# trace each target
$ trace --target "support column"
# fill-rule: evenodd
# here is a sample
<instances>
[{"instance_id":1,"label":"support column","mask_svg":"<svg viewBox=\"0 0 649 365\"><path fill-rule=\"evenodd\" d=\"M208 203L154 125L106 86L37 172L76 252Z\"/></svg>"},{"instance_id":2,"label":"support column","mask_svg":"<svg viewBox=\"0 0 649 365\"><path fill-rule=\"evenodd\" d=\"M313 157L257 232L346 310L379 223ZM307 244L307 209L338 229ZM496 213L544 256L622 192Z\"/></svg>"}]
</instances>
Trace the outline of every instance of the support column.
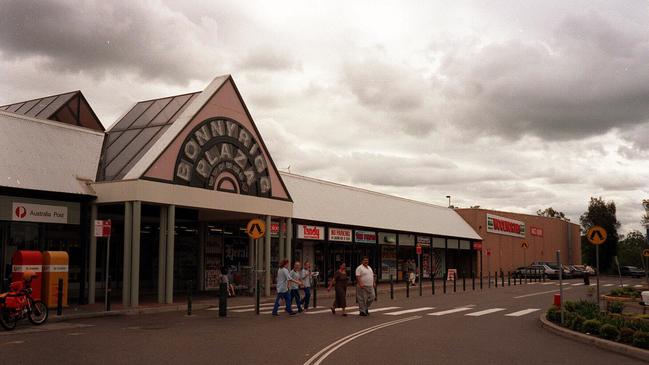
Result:
<instances>
[{"instance_id":1,"label":"support column","mask_svg":"<svg viewBox=\"0 0 649 365\"><path fill-rule=\"evenodd\" d=\"M167 226L168 224L167 233L166 264L166 287L165 291L166 297L165 303L169 304L173 303L174 274L175 230L175 205L168 205Z\"/></svg>"},{"instance_id":2,"label":"support column","mask_svg":"<svg viewBox=\"0 0 649 365\"><path fill-rule=\"evenodd\" d=\"M158 251L159 249L158 262L158 303L162 304L165 303L166 295L166 265L167 231L167 217L168 211L167 206L160 206L159 223L159 244Z\"/></svg>"},{"instance_id":3,"label":"support column","mask_svg":"<svg viewBox=\"0 0 649 365\"><path fill-rule=\"evenodd\" d=\"M132 245L131 249L132 253L131 264L131 285L130 290L131 294L130 299L132 308L139 306L139 284L140 262L140 244L141 222L141 201L134 201L132 211L133 215L132 232Z\"/></svg>"},{"instance_id":4,"label":"support column","mask_svg":"<svg viewBox=\"0 0 649 365\"><path fill-rule=\"evenodd\" d=\"M97 218L97 205L91 203L90 232L89 262L88 289L88 304L95 304L96 286L97 248L97 239L94 233L94 225Z\"/></svg>"},{"instance_id":5,"label":"support column","mask_svg":"<svg viewBox=\"0 0 649 365\"><path fill-rule=\"evenodd\" d=\"M293 265L292 264L291 262L292 256L292 247L293 231L292 218L290 217L288 218L287 219L286 238L285 253L286 257L285 258L289 260L289 266Z\"/></svg>"},{"instance_id":6,"label":"support column","mask_svg":"<svg viewBox=\"0 0 649 365\"><path fill-rule=\"evenodd\" d=\"M132 202L125 202L124 219L124 233L123 256L122 300L122 304L129 307L131 303L130 299L131 267L131 262L132 226Z\"/></svg>"},{"instance_id":7,"label":"support column","mask_svg":"<svg viewBox=\"0 0 649 365\"><path fill-rule=\"evenodd\" d=\"M266 218L266 223L267 231L264 237L264 257L265 279L265 296L269 297L271 294L271 236L270 232L271 222L271 217L269 214Z\"/></svg>"}]
</instances>

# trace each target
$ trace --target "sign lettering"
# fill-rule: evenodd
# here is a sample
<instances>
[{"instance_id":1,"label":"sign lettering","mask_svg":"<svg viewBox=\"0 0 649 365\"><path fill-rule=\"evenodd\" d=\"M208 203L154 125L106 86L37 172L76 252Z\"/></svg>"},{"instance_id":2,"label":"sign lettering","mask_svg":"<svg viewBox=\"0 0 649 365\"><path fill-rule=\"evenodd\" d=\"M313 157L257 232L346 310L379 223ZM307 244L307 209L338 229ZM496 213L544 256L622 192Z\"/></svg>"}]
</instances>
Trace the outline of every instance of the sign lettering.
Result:
<instances>
[{"instance_id":1,"label":"sign lettering","mask_svg":"<svg viewBox=\"0 0 649 365\"><path fill-rule=\"evenodd\" d=\"M531 235L541 237L543 237L543 229L538 227L531 227L530 230Z\"/></svg>"},{"instance_id":2,"label":"sign lettering","mask_svg":"<svg viewBox=\"0 0 649 365\"><path fill-rule=\"evenodd\" d=\"M348 242L352 242L352 230L350 229L333 228L329 228L329 240L332 241Z\"/></svg>"},{"instance_id":3,"label":"sign lettering","mask_svg":"<svg viewBox=\"0 0 649 365\"><path fill-rule=\"evenodd\" d=\"M14 202L12 205L12 220L15 221L38 222L49 223L59 223L68 224L68 208L64 206L59 206Z\"/></svg>"},{"instance_id":4,"label":"sign lettering","mask_svg":"<svg viewBox=\"0 0 649 365\"><path fill-rule=\"evenodd\" d=\"M526 231L526 227L524 222L511 219L490 214L487 214L487 232L492 233L512 236L519 237L525 237Z\"/></svg>"},{"instance_id":5,"label":"sign lettering","mask_svg":"<svg viewBox=\"0 0 649 365\"><path fill-rule=\"evenodd\" d=\"M375 244L377 241L377 237L376 232L372 231L358 230L356 230L354 234L354 239L356 243L362 243Z\"/></svg>"},{"instance_id":6,"label":"sign lettering","mask_svg":"<svg viewBox=\"0 0 649 365\"><path fill-rule=\"evenodd\" d=\"M324 240L324 227L320 226L302 225L297 225L297 238L299 239L320 240Z\"/></svg>"}]
</instances>

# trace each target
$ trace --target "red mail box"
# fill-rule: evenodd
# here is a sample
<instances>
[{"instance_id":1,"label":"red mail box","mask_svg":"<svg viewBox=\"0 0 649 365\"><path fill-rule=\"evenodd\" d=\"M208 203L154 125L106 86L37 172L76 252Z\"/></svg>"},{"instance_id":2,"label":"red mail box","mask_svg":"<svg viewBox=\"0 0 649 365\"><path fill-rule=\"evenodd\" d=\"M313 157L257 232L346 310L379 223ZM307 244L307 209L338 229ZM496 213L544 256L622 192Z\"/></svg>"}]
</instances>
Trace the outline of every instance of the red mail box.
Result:
<instances>
[{"instance_id":1,"label":"red mail box","mask_svg":"<svg viewBox=\"0 0 649 365\"><path fill-rule=\"evenodd\" d=\"M23 273L26 271L32 271L36 273L37 277L33 279L31 284L32 292L32 296L36 301L41 299L43 257L40 251L35 251L19 250L14 253L12 257L12 282L18 282L23 280Z\"/></svg>"}]
</instances>

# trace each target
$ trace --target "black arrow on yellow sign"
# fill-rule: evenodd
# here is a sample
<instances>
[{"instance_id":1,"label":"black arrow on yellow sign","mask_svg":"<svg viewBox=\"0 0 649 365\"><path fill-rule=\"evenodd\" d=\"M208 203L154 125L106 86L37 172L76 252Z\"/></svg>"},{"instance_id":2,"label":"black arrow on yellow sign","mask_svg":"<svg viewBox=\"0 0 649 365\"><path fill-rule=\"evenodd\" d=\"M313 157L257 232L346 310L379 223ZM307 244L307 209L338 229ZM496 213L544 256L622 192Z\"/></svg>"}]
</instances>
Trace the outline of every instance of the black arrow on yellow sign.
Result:
<instances>
[{"instance_id":1,"label":"black arrow on yellow sign","mask_svg":"<svg viewBox=\"0 0 649 365\"><path fill-rule=\"evenodd\" d=\"M258 235L262 235L263 233L263 231L259 225L260 224L254 223L250 228L249 232L248 233L253 236Z\"/></svg>"},{"instance_id":2,"label":"black arrow on yellow sign","mask_svg":"<svg viewBox=\"0 0 649 365\"><path fill-rule=\"evenodd\" d=\"M591 232L590 239L592 241L600 241L604 240L604 238L599 230L593 230L595 231Z\"/></svg>"}]
</instances>

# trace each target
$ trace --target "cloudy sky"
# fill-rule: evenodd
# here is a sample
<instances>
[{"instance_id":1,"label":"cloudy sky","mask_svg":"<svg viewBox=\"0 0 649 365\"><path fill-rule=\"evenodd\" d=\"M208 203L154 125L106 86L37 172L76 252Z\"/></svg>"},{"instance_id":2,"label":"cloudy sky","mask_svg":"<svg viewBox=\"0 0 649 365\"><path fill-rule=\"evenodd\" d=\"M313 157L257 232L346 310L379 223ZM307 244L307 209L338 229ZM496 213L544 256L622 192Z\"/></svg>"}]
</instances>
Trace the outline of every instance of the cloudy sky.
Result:
<instances>
[{"instance_id":1,"label":"cloudy sky","mask_svg":"<svg viewBox=\"0 0 649 365\"><path fill-rule=\"evenodd\" d=\"M229 73L233 75L278 167L299 173L443 205L450 194L454 205L483 207L530 213L549 206L564 212L576 222L593 195L616 201L624 232L641 228L642 198L649 198L649 6L645 1L455 1L451 2L269 1L103 1L3 0L0 15L0 105L80 88L107 128L136 101L203 89L214 76Z\"/></svg>"}]
</instances>

